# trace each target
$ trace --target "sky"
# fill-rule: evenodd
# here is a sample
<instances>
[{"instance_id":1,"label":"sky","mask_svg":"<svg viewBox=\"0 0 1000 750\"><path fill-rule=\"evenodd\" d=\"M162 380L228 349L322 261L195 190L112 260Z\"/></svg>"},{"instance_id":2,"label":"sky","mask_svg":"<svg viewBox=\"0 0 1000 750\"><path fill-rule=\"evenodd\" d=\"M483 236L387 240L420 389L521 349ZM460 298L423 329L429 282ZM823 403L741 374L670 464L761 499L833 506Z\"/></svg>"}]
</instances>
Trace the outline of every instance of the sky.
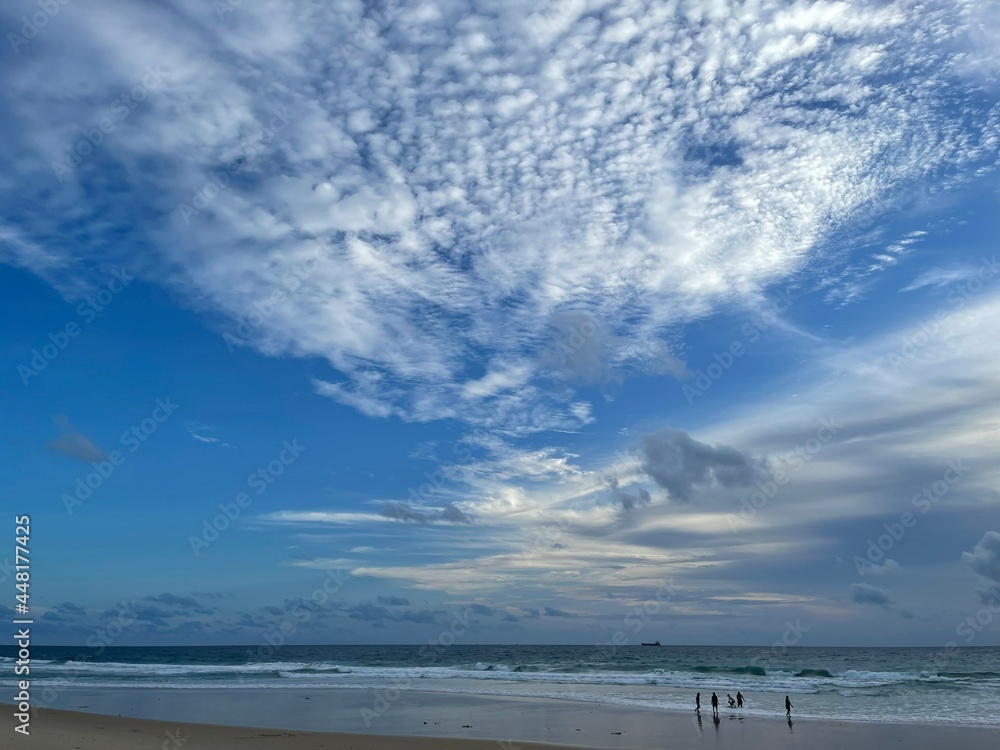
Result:
<instances>
[{"instance_id":1,"label":"sky","mask_svg":"<svg viewBox=\"0 0 1000 750\"><path fill-rule=\"evenodd\" d=\"M91 3L7 2L0 12L6 43L0 68L0 446L0 502L9 516L30 514L31 602L36 641L53 644L256 644L292 621L288 643L425 643L461 616L464 643L605 643L623 631L629 643L849 645L1000 645L1000 396L998 158L1000 151L1000 18L980 2L642 2L638 0L309 2L236 0ZM0 556L6 613L13 607L12 559Z\"/></svg>"}]
</instances>

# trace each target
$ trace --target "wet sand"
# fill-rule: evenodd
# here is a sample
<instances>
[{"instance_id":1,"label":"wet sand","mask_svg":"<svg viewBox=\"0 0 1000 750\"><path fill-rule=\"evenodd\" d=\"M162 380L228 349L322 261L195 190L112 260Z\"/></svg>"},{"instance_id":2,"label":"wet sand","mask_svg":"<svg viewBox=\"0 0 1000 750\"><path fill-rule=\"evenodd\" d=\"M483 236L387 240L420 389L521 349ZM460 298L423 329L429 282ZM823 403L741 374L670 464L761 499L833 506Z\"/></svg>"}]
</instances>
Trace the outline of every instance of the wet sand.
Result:
<instances>
[{"instance_id":1,"label":"wet sand","mask_svg":"<svg viewBox=\"0 0 1000 750\"><path fill-rule=\"evenodd\" d=\"M716 725L709 711L703 711L700 724L692 714L568 701L403 691L382 705L369 690L217 690L65 690L60 703L75 710L40 709L33 714L30 737L14 732L12 719L5 720L3 747L48 750L128 750L146 748L198 750L202 748L289 750L324 748L331 750L486 750L534 750L545 747L641 750L807 748L811 750L878 750L891 746L919 750L996 750L1000 745L1000 728L798 720L790 727L783 718L743 717L724 709Z\"/></svg>"}]
</instances>

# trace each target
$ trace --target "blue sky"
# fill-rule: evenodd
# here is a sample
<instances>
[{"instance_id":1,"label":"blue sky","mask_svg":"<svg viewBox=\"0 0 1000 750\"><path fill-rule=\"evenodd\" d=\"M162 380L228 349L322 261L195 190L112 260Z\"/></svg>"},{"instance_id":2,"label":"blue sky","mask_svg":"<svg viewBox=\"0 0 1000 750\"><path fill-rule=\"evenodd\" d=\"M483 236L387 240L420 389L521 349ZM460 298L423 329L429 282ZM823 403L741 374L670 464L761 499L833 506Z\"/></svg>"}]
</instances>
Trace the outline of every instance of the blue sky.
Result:
<instances>
[{"instance_id":1,"label":"blue sky","mask_svg":"<svg viewBox=\"0 0 1000 750\"><path fill-rule=\"evenodd\" d=\"M977 3L665 3L661 2L189 3L10 4L3 9L0 315L3 507L32 516L32 608L46 643L84 643L113 620L122 601L134 615L115 643L260 643L313 595L312 616L290 639L302 643L424 642L462 611L471 618L466 642L605 643L631 613L670 592L640 634L663 642L770 644L799 622L802 644L1000 644L998 320L1000 272L996 257L1000 100L997 20Z\"/></svg>"}]
</instances>

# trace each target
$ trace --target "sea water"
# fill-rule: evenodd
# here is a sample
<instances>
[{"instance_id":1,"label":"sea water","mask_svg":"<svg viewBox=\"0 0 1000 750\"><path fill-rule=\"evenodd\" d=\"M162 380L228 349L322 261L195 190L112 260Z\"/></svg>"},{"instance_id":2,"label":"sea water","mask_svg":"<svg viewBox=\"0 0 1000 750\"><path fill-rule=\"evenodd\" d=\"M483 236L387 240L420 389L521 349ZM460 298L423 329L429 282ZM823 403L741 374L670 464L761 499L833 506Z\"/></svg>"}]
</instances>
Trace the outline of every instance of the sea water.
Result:
<instances>
[{"instance_id":1,"label":"sea water","mask_svg":"<svg viewBox=\"0 0 1000 750\"><path fill-rule=\"evenodd\" d=\"M728 711L726 696L741 691L747 700L742 715L784 715L784 695L791 695L795 716L803 718L1000 725L1000 648L806 648L700 647L488 646L454 645L432 649L420 646L148 647L118 647L101 650L64 647L34 648L31 675L34 694L49 688L171 689L240 688L331 690L349 688L366 690L407 689L447 693L535 697L691 711L697 691L707 711L712 691L718 693L723 711ZM0 685L5 693L14 687L12 650L0 647Z\"/></svg>"}]
</instances>

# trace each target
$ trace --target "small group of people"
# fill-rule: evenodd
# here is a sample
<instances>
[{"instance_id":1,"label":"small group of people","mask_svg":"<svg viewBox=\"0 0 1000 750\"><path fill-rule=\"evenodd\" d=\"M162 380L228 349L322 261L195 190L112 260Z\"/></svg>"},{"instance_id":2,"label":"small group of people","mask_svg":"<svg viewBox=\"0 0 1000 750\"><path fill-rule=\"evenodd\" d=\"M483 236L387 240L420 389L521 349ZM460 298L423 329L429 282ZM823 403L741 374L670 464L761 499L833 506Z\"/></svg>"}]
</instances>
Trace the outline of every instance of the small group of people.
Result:
<instances>
[{"instance_id":1,"label":"small group of people","mask_svg":"<svg viewBox=\"0 0 1000 750\"><path fill-rule=\"evenodd\" d=\"M744 704L744 698L741 692L738 691L735 699L729 694L727 694L728 704L730 708L742 708ZM714 715L718 715L719 699L714 691L711 697L711 704ZM701 704L699 691L696 695L696 712L700 713Z\"/></svg>"},{"instance_id":2,"label":"small group of people","mask_svg":"<svg viewBox=\"0 0 1000 750\"><path fill-rule=\"evenodd\" d=\"M744 704L744 698L741 692L738 690L735 699L727 693L728 704L730 708L742 708ZM711 698L711 703L713 716L718 716L719 700L717 694L713 692ZM789 696L786 694L785 699L786 717L791 721L791 712L792 706ZM696 705L695 710L700 715L701 704L700 691L696 695Z\"/></svg>"}]
</instances>

